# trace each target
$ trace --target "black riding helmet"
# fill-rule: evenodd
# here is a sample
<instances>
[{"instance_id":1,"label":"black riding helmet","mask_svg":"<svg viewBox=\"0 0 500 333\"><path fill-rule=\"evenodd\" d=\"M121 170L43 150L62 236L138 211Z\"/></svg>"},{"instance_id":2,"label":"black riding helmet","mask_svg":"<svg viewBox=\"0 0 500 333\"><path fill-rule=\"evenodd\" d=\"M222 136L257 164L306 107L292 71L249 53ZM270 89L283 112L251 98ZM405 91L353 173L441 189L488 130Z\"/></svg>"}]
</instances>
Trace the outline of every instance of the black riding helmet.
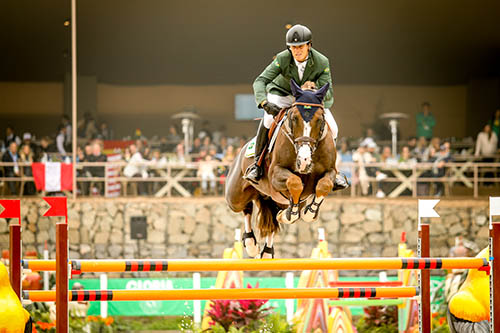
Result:
<instances>
[{"instance_id":1,"label":"black riding helmet","mask_svg":"<svg viewBox=\"0 0 500 333\"><path fill-rule=\"evenodd\" d=\"M306 27L302 25L298 24L296 25L295 25L289 29L286 35L286 42L287 46L296 46L311 43L312 37L312 32Z\"/></svg>"}]
</instances>

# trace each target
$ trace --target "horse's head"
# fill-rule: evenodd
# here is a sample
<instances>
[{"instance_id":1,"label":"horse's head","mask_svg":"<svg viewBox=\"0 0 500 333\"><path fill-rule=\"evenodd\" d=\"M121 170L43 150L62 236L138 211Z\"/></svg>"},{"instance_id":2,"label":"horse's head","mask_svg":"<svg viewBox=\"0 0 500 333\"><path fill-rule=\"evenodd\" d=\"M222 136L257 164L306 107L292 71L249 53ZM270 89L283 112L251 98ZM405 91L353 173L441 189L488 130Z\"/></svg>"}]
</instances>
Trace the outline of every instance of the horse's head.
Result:
<instances>
[{"instance_id":1,"label":"horse's head","mask_svg":"<svg viewBox=\"0 0 500 333\"><path fill-rule=\"evenodd\" d=\"M289 139L293 142L297 154L296 161L296 168L299 173L307 174L312 171L312 156L318 144L326 135L327 130L325 127L324 111L322 102L327 92L329 87L328 83L318 90L302 90L292 78L291 83L292 93L296 100L292 107L288 113L288 120L286 124L287 129L290 135Z\"/></svg>"}]
</instances>

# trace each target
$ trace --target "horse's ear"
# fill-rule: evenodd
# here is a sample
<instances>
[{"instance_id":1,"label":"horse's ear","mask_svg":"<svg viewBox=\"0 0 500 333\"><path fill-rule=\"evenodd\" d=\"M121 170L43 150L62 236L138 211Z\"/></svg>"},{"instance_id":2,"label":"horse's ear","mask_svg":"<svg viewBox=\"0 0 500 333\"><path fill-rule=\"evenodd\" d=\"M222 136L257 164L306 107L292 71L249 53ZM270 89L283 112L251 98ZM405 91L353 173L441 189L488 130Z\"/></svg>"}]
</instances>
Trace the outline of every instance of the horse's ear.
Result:
<instances>
[{"instance_id":1,"label":"horse's ear","mask_svg":"<svg viewBox=\"0 0 500 333\"><path fill-rule=\"evenodd\" d=\"M328 81L325 85L315 92L315 96L319 98L321 100L323 100L327 93L330 86L330 84Z\"/></svg>"},{"instance_id":2,"label":"horse's ear","mask_svg":"<svg viewBox=\"0 0 500 333\"><path fill-rule=\"evenodd\" d=\"M303 93L302 89L300 88L294 80L295 79L291 79L290 82L291 89L292 93L292 95L296 98L300 97Z\"/></svg>"}]
</instances>

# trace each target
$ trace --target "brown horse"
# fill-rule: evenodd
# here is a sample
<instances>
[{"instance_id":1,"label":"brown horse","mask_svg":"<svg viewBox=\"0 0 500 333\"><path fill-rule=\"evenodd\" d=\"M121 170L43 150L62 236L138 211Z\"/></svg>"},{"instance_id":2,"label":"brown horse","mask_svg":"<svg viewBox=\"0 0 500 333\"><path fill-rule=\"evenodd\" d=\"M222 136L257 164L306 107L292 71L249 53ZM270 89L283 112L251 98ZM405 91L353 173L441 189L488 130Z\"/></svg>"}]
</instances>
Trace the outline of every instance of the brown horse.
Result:
<instances>
[{"instance_id":1,"label":"brown horse","mask_svg":"<svg viewBox=\"0 0 500 333\"><path fill-rule=\"evenodd\" d=\"M254 202L259 209L258 228L261 237L266 237L265 246L260 254L262 258L274 257L273 238L275 232L279 231L279 223L292 224L300 218L307 222L313 222L317 219L320 206L326 196L332 191L337 171L335 167L336 157L335 143L330 130L325 121L322 101L328 89L328 84L317 90L303 90L292 80L291 85L293 94L296 100L292 107L288 108L277 136L274 149L264 158L264 174L258 184L252 184L243 178L246 169L253 161L253 157L245 157L248 143L242 149L231 166L226 182L225 198L228 205L234 212L243 212L245 219L245 231L243 239L247 254L252 257L259 256L259 247L251 226L251 219Z\"/></svg>"}]
</instances>

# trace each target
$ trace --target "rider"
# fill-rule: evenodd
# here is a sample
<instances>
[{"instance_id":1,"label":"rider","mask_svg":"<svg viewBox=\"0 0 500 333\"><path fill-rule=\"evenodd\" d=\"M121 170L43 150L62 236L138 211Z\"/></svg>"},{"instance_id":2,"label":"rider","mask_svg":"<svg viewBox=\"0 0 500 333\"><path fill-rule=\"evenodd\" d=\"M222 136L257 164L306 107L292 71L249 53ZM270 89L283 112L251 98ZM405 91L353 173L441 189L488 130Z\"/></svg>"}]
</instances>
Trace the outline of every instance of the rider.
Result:
<instances>
[{"instance_id":1,"label":"rider","mask_svg":"<svg viewBox=\"0 0 500 333\"><path fill-rule=\"evenodd\" d=\"M289 83L292 78L300 85L308 81L315 83L317 89L330 82L330 87L323 101L326 121L335 141L338 133L338 127L329 109L333 104L333 95L332 82L328 58L316 50L312 48L312 33L307 27L297 24L290 28L286 35L287 50L278 53L274 59L256 79L253 85L255 99L258 107L265 110L263 118L257 131L255 153L255 163L250 166L244 178L256 184L264 172L258 162L267 142L269 129L275 116L280 112L281 108L290 107L294 101ZM336 178L335 187L340 188L348 187L343 179Z\"/></svg>"}]
</instances>

